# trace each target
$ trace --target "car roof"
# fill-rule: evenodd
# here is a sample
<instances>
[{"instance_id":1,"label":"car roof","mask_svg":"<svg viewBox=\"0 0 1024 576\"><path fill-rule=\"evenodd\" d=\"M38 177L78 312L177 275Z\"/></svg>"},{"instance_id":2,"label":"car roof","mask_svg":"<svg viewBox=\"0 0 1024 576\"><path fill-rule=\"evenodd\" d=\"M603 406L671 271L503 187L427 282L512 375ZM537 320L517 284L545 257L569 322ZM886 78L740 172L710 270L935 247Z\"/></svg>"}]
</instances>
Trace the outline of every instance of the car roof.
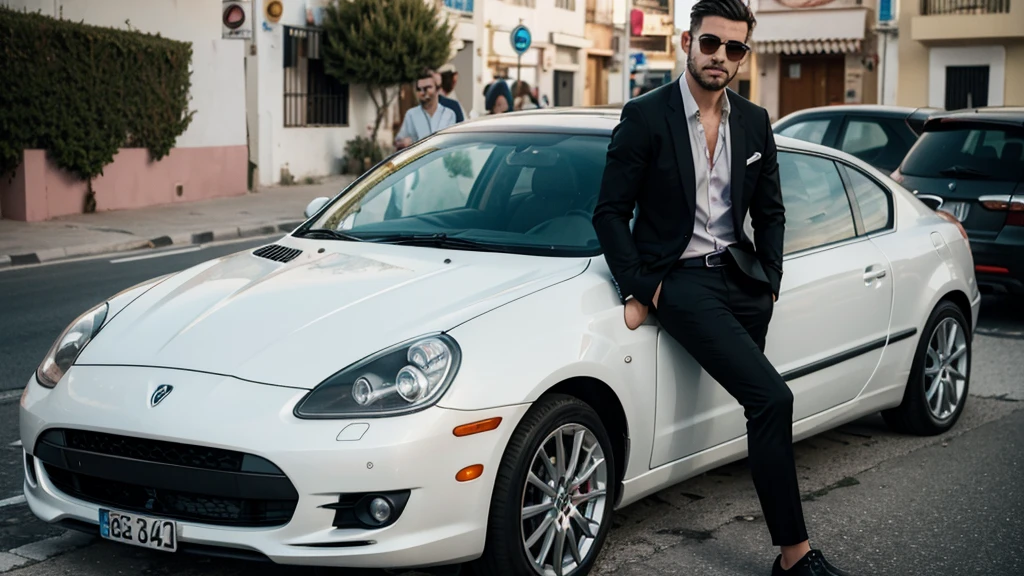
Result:
<instances>
[{"instance_id":1,"label":"car roof","mask_svg":"<svg viewBox=\"0 0 1024 576\"><path fill-rule=\"evenodd\" d=\"M931 115L942 111L941 109L928 107L916 107L870 104L841 104L839 105L821 106L802 109L791 113L778 120L773 124L778 125L799 118L822 115L842 114L897 118L901 119L913 115Z\"/></svg>"},{"instance_id":2,"label":"car roof","mask_svg":"<svg viewBox=\"0 0 1024 576\"><path fill-rule=\"evenodd\" d=\"M610 105L535 109L483 116L456 124L443 130L444 133L495 132L590 134L595 135L610 136L620 118L621 104ZM863 163L851 155L836 149L791 137L775 134L774 137L777 147L797 151L811 152L851 161L859 166Z\"/></svg>"},{"instance_id":3,"label":"car roof","mask_svg":"<svg viewBox=\"0 0 1024 576\"><path fill-rule=\"evenodd\" d=\"M1024 127L1024 107L1010 106L1006 107L982 107L941 112L930 117L924 126L926 131L938 125L953 123L978 124L998 124Z\"/></svg>"}]
</instances>

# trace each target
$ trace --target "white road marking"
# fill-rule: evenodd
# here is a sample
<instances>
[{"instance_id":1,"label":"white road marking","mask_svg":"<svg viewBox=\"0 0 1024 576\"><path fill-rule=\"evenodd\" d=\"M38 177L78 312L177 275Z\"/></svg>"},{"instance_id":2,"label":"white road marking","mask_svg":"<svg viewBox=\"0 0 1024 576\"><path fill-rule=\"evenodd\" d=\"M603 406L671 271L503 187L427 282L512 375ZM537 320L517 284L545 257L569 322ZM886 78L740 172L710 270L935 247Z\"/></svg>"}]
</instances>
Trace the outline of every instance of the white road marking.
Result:
<instances>
[{"instance_id":1,"label":"white road marking","mask_svg":"<svg viewBox=\"0 0 1024 576\"><path fill-rule=\"evenodd\" d=\"M0 552L0 573L6 572L30 562L30 559L4 552Z\"/></svg>"},{"instance_id":2,"label":"white road marking","mask_svg":"<svg viewBox=\"0 0 1024 576\"><path fill-rule=\"evenodd\" d=\"M3 500L0 500L0 508L21 504L26 502L26 499L24 495L20 495L15 497L14 497Z\"/></svg>"},{"instance_id":3,"label":"white road marking","mask_svg":"<svg viewBox=\"0 0 1024 576\"><path fill-rule=\"evenodd\" d=\"M11 390L0 392L0 403L11 399L18 398L22 395L24 389Z\"/></svg>"},{"instance_id":4,"label":"white road marking","mask_svg":"<svg viewBox=\"0 0 1024 576\"><path fill-rule=\"evenodd\" d=\"M110 260L110 263L114 264L161 257L198 251L204 249L206 245L197 245L176 250L171 250L135 256L121 258Z\"/></svg>"},{"instance_id":5,"label":"white road marking","mask_svg":"<svg viewBox=\"0 0 1024 576\"><path fill-rule=\"evenodd\" d=\"M20 439L9 444L10 447L22 447L23 445L21 440Z\"/></svg>"},{"instance_id":6,"label":"white road marking","mask_svg":"<svg viewBox=\"0 0 1024 576\"><path fill-rule=\"evenodd\" d=\"M10 550L10 554L38 561L42 561L86 545L93 541L94 537L87 534L75 531L68 531L62 535L30 543L14 549Z\"/></svg>"}]
</instances>

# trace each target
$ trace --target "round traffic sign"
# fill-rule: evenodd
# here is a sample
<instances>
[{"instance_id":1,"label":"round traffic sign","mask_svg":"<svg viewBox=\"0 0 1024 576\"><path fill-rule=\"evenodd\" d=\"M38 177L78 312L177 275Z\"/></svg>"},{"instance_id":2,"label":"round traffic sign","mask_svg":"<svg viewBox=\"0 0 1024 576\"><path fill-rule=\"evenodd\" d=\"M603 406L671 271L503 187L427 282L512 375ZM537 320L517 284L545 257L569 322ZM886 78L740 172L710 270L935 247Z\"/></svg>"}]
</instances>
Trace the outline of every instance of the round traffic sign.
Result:
<instances>
[{"instance_id":1,"label":"round traffic sign","mask_svg":"<svg viewBox=\"0 0 1024 576\"><path fill-rule=\"evenodd\" d=\"M532 35L528 28L522 25L518 25L510 34L510 40L513 48L517 53L522 54L528 50L532 42Z\"/></svg>"}]
</instances>

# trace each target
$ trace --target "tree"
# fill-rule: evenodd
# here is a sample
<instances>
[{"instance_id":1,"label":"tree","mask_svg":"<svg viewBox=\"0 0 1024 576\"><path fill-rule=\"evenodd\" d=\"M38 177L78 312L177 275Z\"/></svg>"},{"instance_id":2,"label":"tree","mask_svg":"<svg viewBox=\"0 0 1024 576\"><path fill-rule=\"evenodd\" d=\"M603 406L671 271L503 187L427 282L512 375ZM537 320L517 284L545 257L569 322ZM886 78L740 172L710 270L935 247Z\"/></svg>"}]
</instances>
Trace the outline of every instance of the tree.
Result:
<instances>
[{"instance_id":1,"label":"tree","mask_svg":"<svg viewBox=\"0 0 1024 576\"><path fill-rule=\"evenodd\" d=\"M376 116L371 139L376 145L379 128L402 83L413 82L424 67L437 69L449 59L454 28L435 0L417 0L335 0L326 8L322 25L325 35L323 54L326 72L346 83L365 86L376 108Z\"/></svg>"}]
</instances>

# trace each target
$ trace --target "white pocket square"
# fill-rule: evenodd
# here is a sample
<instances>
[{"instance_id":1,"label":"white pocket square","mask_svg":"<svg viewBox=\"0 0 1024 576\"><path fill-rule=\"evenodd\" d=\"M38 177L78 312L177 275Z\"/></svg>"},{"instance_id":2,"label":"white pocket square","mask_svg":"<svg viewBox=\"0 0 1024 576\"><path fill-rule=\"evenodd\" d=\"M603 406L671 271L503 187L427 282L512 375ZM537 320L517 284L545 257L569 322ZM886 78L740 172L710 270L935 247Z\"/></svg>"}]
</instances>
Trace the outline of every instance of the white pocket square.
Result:
<instances>
[{"instance_id":1,"label":"white pocket square","mask_svg":"<svg viewBox=\"0 0 1024 576\"><path fill-rule=\"evenodd\" d=\"M747 159L746 164L748 166L754 162L755 162L761 158L761 154L759 152L755 152L751 157Z\"/></svg>"}]
</instances>

